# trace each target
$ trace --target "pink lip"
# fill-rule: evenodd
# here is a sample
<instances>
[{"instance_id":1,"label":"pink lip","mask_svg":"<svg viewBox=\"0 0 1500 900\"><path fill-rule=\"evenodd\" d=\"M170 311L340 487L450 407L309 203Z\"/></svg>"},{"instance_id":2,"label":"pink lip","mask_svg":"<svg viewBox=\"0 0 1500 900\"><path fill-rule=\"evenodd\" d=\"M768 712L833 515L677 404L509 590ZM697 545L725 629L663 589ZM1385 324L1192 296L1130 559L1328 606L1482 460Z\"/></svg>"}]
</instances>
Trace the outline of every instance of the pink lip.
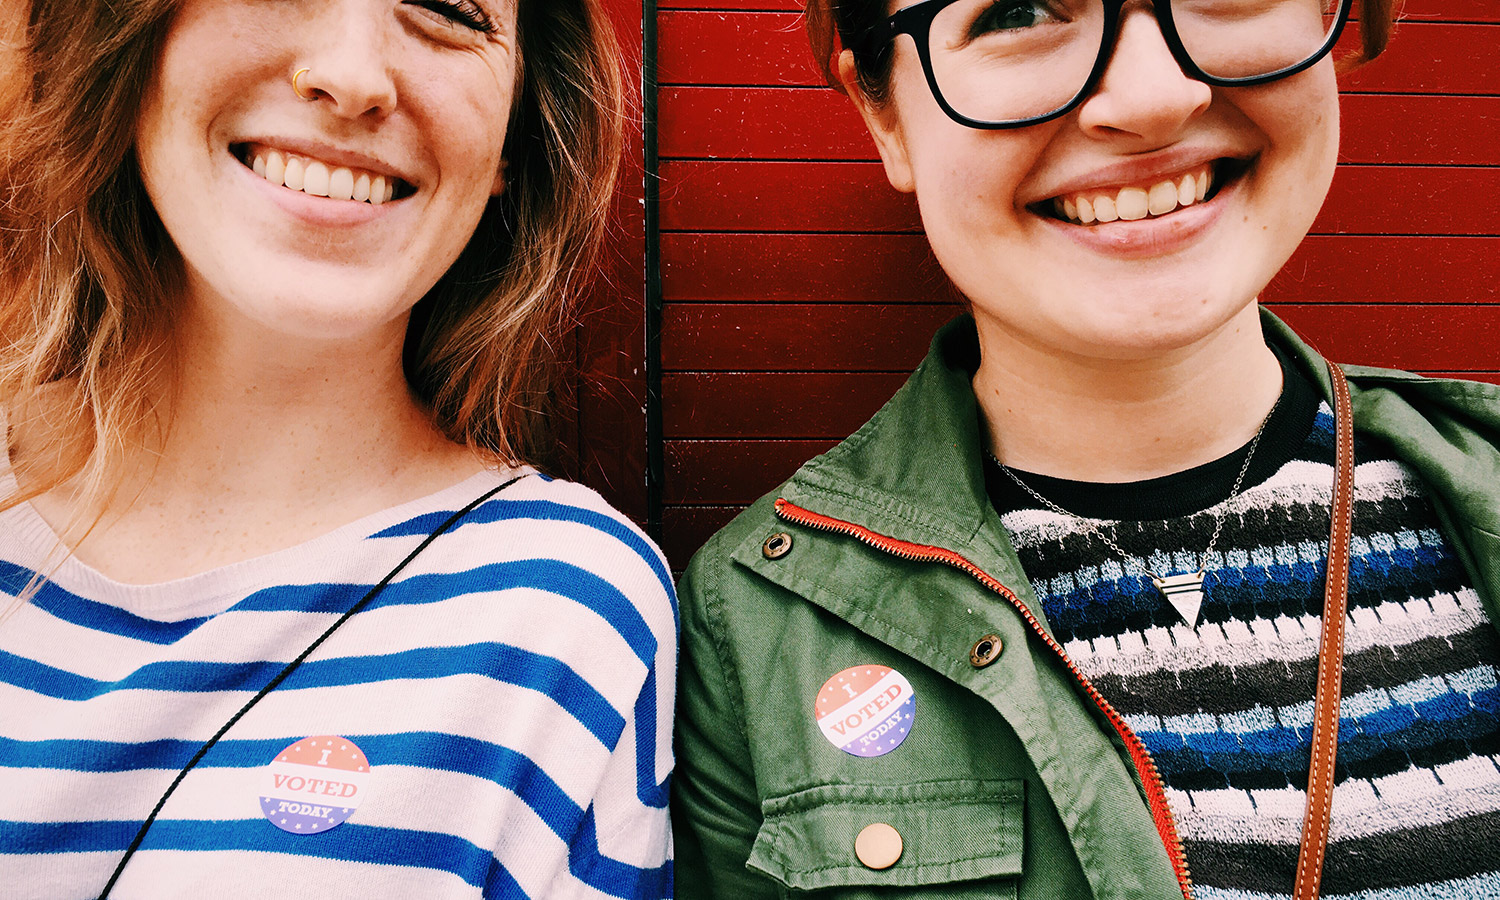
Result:
<instances>
[{"instance_id":1,"label":"pink lip","mask_svg":"<svg viewBox=\"0 0 1500 900\"><path fill-rule=\"evenodd\" d=\"M313 196L272 184L246 167L231 154L226 154L238 177L246 180L248 189L260 192L269 200L293 218L312 226L337 228L364 225L400 211L404 207L405 199L394 199L381 205Z\"/></svg>"},{"instance_id":2,"label":"pink lip","mask_svg":"<svg viewBox=\"0 0 1500 900\"><path fill-rule=\"evenodd\" d=\"M1159 218L1150 218L1133 221L1119 220L1105 224L1077 225L1033 212L1045 227L1053 229L1082 246L1099 254L1126 259L1137 259L1166 255L1192 244L1219 219L1230 199L1237 194L1241 178L1236 178L1220 187L1213 197Z\"/></svg>"}]
</instances>

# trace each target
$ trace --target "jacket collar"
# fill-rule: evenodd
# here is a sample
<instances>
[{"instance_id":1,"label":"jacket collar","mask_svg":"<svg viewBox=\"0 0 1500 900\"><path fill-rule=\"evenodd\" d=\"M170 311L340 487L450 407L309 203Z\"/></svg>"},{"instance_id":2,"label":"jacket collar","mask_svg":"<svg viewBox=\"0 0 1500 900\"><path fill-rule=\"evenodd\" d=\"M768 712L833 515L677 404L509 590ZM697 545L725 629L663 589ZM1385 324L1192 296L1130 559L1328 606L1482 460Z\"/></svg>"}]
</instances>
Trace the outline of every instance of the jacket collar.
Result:
<instances>
[{"instance_id":1,"label":"jacket collar","mask_svg":"<svg viewBox=\"0 0 1500 900\"><path fill-rule=\"evenodd\" d=\"M979 361L979 346L973 319L965 314L943 326L932 340L929 353L902 388L866 424L841 444L804 465L783 490L785 499L823 514L869 527L898 540L956 548L969 545L981 531L989 505L984 482L978 408L970 381Z\"/></svg>"}]
</instances>

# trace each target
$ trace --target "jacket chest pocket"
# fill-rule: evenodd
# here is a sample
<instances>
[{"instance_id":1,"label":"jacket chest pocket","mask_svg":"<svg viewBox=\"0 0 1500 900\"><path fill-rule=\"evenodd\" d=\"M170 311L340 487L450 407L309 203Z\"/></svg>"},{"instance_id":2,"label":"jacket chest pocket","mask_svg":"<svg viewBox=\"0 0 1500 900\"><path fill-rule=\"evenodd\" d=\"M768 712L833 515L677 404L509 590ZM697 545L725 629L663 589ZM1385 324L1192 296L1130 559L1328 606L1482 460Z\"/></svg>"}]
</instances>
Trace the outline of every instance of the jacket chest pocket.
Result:
<instances>
[{"instance_id":1,"label":"jacket chest pocket","mask_svg":"<svg viewBox=\"0 0 1500 900\"><path fill-rule=\"evenodd\" d=\"M945 780L897 785L826 785L767 800L762 804L763 820L748 860L748 866L769 876L795 896L807 891L827 891L819 897L858 900L865 898L1013 898L1022 868L1024 845L1024 782L1019 780Z\"/></svg>"}]
</instances>

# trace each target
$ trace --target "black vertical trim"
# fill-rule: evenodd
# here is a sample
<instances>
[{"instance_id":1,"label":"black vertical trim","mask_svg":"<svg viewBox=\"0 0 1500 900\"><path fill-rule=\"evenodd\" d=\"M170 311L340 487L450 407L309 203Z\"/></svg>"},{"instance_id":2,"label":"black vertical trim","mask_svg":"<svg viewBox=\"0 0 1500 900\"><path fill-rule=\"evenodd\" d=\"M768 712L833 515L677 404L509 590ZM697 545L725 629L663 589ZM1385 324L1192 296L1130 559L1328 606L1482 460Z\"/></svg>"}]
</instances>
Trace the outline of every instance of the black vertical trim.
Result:
<instances>
[{"instance_id":1,"label":"black vertical trim","mask_svg":"<svg viewBox=\"0 0 1500 900\"><path fill-rule=\"evenodd\" d=\"M663 314L661 271L659 202L660 198L657 122L657 10L655 0L643 0L643 105L645 262L646 414L646 456L647 532L660 543L662 539L662 506L664 475L662 403L661 333Z\"/></svg>"}]
</instances>

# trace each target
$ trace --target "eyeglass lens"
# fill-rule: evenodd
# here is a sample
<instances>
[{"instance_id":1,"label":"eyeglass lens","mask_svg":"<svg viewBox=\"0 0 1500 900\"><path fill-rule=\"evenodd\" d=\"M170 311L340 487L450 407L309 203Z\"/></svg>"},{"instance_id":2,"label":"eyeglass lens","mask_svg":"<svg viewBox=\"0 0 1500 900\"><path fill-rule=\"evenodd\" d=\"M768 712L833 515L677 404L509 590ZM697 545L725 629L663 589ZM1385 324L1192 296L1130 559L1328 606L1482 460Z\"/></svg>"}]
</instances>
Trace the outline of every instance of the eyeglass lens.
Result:
<instances>
[{"instance_id":1,"label":"eyeglass lens","mask_svg":"<svg viewBox=\"0 0 1500 900\"><path fill-rule=\"evenodd\" d=\"M1100 53L1105 23L1103 0L959 0L938 12L927 35L932 73L942 97L961 115L975 120L1001 122L1043 116L1066 105L1084 87ZM1270 74L1299 64L1320 52L1338 19L1339 0L1171 0L1171 15L1186 53L1205 74L1219 78L1244 78Z\"/></svg>"}]
</instances>

